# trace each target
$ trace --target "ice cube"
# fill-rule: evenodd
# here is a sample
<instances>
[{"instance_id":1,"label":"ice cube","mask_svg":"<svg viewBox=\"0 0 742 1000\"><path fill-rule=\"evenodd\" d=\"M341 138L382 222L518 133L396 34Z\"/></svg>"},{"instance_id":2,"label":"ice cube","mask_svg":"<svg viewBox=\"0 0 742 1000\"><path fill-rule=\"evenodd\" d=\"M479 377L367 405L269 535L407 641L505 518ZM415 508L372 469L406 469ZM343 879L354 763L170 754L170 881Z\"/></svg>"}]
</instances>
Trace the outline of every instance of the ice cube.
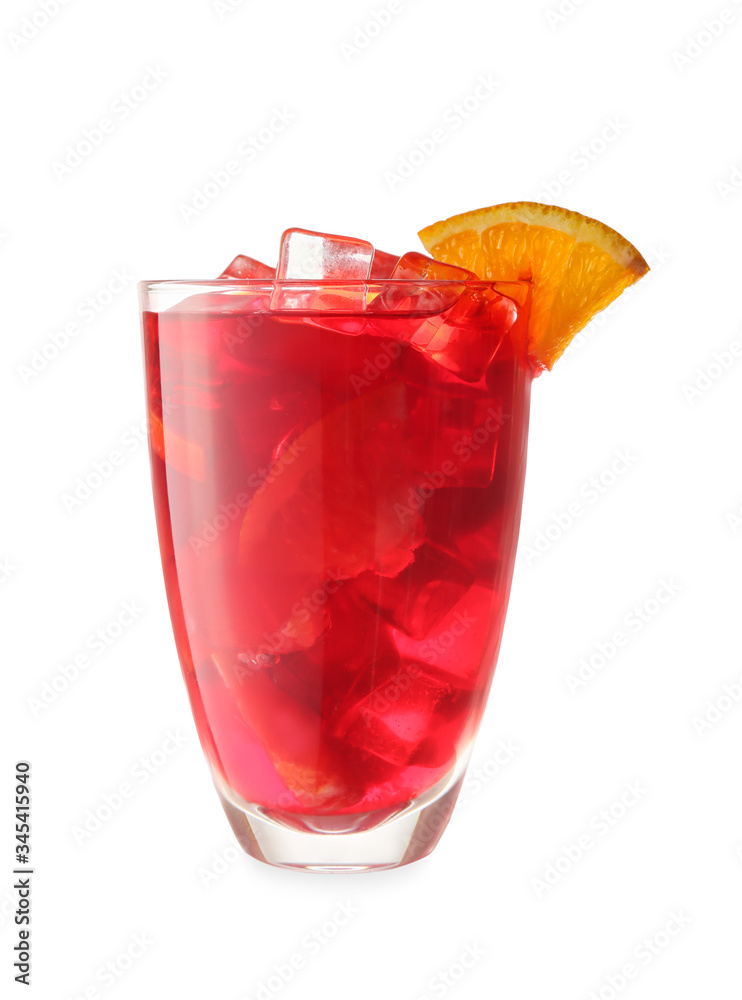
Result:
<instances>
[{"instance_id":1,"label":"ice cube","mask_svg":"<svg viewBox=\"0 0 742 1000\"><path fill-rule=\"evenodd\" d=\"M377 337L386 337L400 344L410 344L420 329L427 329L427 324L436 320L440 323L441 315L453 307L464 292L465 286L463 282L455 283L444 282L437 285L431 282L423 286L418 282L395 280L369 286L369 299L364 332Z\"/></svg>"},{"instance_id":2,"label":"ice cube","mask_svg":"<svg viewBox=\"0 0 742 1000\"><path fill-rule=\"evenodd\" d=\"M303 655L308 669L312 669L324 679L325 712L329 715L335 715L393 676L399 669L401 661L393 641L390 628L356 598L350 581L338 581L333 585L339 589L330 598L327 605L331 621L330 627L319 642Z\"/></svg>"},{"instance_id":3,"label":"ice cube","mask_svg":"<svg viewBox=\"0 0 742 1000\"><path fill-rule=\"evenodd\" d=\"M483 352L480 344L474 351L470 343L463 344L457 349L453 346L460 335L451 324L461 316L472 312L472 299L467 294L466 283L478 279L473 272L429 258L422 254L412 251L405 254L398 260L389 277L393 283L388 284L370 303L369 310L375 314L390 314L388 319L379 317L376 321L377 333L389 335L395 316L406 313L420 318L415 322L405 324L405 339L425 355L468 381L478 381L486 368L486 362L482 368L480 356ZM495 351L491 349L486 358L487 363Z\"/></svg>"},{"instance_id":4,"label":"ice cube","mask_svg":"<svg viewBox=\"0 0 742 1000\"><path fill-rule=\"evenodd\" d=\"M424 510L429 538L442 544L454 544L457 551L463 552L462 539L474 536L466 544L466 559L474 566L482 560L489 558L488 552L490 545L483 536L479 542L479 550L477 539L480 535L491 535L496 527L499 534L501 513L504 505L506 487L502 481L503 476L497 476L486 488L476 487L437 490L426 502ZM501 453L498 449L498 461Z\"/></svg>"},{"instance_id":5,"label":"ice cube","mask_svg":"<svg viewBox=\"0 0 742 1000\"><path fill-rule=\"evenodd\" d=\"M378 280L391 277L394 269L399 259L399 255L391 254L375 249L369 278Z\"/></svg>"},{"instance_id":6,"label":"ice cube","mask_svg":"<svg viewBox=\"0 0 742 1000\"><path fill-rule=\"evenodd\" d=\"M372 287L369 311L377 316L387 313L394 317L404 314L423 317L436 317L441 313L455 305L465 288L463 283L437 285L431 282L430 286L422 286L417 282L394 279L394 283L387 284L378 294L373 294L376 290ZM410 329L406 339L412 338L415 329Z\"/></svg>"},{"instance_id":7,"label":"ice cube","mask_svg":"<svg viewBox=\"0 0 742 1000\"><path fill-rule=\"evenodd\" d=\"M290 229L283 234L277 272L278 280L271 301L271 308L278 312L290 310L321 314L351 314L364 311L366 307L366 285L344 286L341 282L364 281L368 278L374 251L370 243L352 238L312 232L299 229ZM311 281L337 281L337 286L318 287L305 284ZM335 317L330 315L331 324Z\"/></svg>"},{"instance_id":8,"label":"ice cube","mask_svg":"<svg viewBox=\"0 0 742 1000\"><path fill-rule=\"evenodd\" d=\"M415 661L410 660L391 678L354 705L339 719L334 732L349 745L368 752L397 765L414 765L433 768L453 763L461 737L469 722L471 693L449 685L440 685L431 681Z\"/></svg>"},{"instance_id":9,"label":"ice cube","mask_svg":"<svg viewBox=\"0 0 742 1000\"><path fill-rule=\"evenodd\" d=\"M503 339L515 322L517 314L515 302L487 287L466 288L454 306L441 315L429 318L422 323L412 338L412 346L466 382L475 383L483 378Z\"/></svg>"},{"instance_id":10,"label":"ice cube","mask_svg":"<svg viewBox=\"0 0 742 1000\"><path fill-rule=\"evenodd\" d=\"M495 515L490 517L489 523L485 529L460 533L456 538L455 545L457 551L471 562L477 582L496 591L505 590L507 583L505 576L508 570L510 555L515 546L516 539L512 527L506 524L503 511L497 511Z\"/></svg>"},{"instance_id":11,"label":"ice cube","mask_svg":"<svg viewBox=\"0 0 742 1000\"><path fill-rule=\"evenodd\" d=\"M253 333L265 323L264 314L270 303L270 295L265 285L256 284L250 288L235 281L223 283L221 290L189 297L158 315L155 320L158 331L158 350L163 376L180 386L196 385L217 387L223 379L247 373L243 355Z\"/></svg>"},{"instance_id":12,"label":"ice cube","mask_svg":"<svg viewBox=\"0 0 742 1000\"><path fill-rule=\"evenodd\" d=\"M386 342L357 335L367 332L364 316L360 313L356 318L333 313L327 313L316 318L306 315L296 316L266 317L266 322L252 331L246 324L246 336L241 343L236 336L232 340L235 346L229 348L242 370L229 375L229 380L236 383L236 391L244 394L245 398L240 405L246 409L254 408L250 397L263 395L263 383L270 382L304 394L307 402L318 405L321 399L327 399L326 411L335 396L340 403L357 397L361 390L390 377L402 362L402 347L390 339ZM254 423L248 426L250 433L258 434L261 429Z\"/></svg>"},{"instance_id":13,"label":"ice cube","mask_svg":"<svg viewBox=\"0 0 742 1000\"><path fill-rule=\"evenodd\" d=\"M447 685L470 691L486 688L490 667L496 655L501 636L508 590L499 592L475 582L467 591L464 600L459 601L422 641L411 638L400 631L395 634L395 643L404 661L410 658L418 662L420 676L425 677L430 684Z\"/></svg>"},{"instance_id":14,"label":"ice cube","mask_svg":"<svg viewBox=\"0 0 742 1000\"><path fill-rule=\"evenodd\" d=\"M441 547L426 543L416 550L414 561L395 577L384 577L371 572L361 573L352 586L374 612L409 636L420 639L425 637L451 610L463 597L473 582L474 576L469 566Z\"/></svg>"},{"instance_id":15,"label":"ice cube","mask_svg":"<svg viewBox=\"0 0 742 1000\"><path fill-rule=\"evenodd\" d=\"M349 237L333 235L297 229L289 229L283 233L276 277L283 280L364 280L369 277L374 250L370 243Z\"/></svg>"},{"instance_id":16,"label":"ice cube","mask_svg":"<svg viewBox=\"0 0 742 1000\"><path fill-rule=\"evenodd\" d=\"M237 255L224 271L220 274L219 278L250 279L271 279L275 277L275 268L270 267L250 257L243 255Z\"/></svg>"},{"instance_id":17,"label":"ice cube","mask_svg":"<svg viewBox=\"0 0 742 1000\"><path fill-rule=\"evenodd\" d=\"M396 261L386 277L394 281L410 280L410 285L388 285L375 302L375 308L395 312L405 311L438 313L452 306L459 298L464 289L457 286L433 285L429 288L423 288L416 282L437 280L442 282L478 280L473 272L452 265L437 261L415 251L411 251L406 253ZM384 254L384 258L390 258L378 266L388 266L391 262L391 255Z\"/></svg>"},{"instance_id":18,"label":"ice cube","mask_svg":"<svg viewBox=\"0 0 742 1000\"><path fill-rule=\"evenodd\" d=\"M475 273L457 266L441 262L415 251L404 254L399 260L389 276L393 279L419 279L428 280L433 279L458 281L479 280Z\"/></svg>"},{"instance_id":19,"label":"ice cube","mask_svg":"<svg viewBox=\"0 0 742 1000\"><path fill-rule=\"evenodd\" d=\"M443 391L437 391L437 386L416 392L410 388L410 425L414 442L413 457L416 471L437 486L452 486L487 487L492 480L500 432L508 417L492 398L472 389L467 385L461 385L461 392L455 393L446 386Z\"/></svg>"},{"instance_id":20,"label":"ice cube","mask_svg":"<svg viewBox=\"0 0 742 1000\"><path fill-rule=\"evenodd\" d=\"M413 251L401 256L390 277L400 282L409 281L410 285L390 284L371 302L370 309L375 312L390 312L431 313L422 319L410 337L412 346L466 382L477 382L482 378L503 337L516 320L517 311L515 302L481 283L468 289L467 282L478 282L477 275L465 269L438 261ZM429 286L420 286L419 281L429 282Z\"/></svg>"}]
</instances>

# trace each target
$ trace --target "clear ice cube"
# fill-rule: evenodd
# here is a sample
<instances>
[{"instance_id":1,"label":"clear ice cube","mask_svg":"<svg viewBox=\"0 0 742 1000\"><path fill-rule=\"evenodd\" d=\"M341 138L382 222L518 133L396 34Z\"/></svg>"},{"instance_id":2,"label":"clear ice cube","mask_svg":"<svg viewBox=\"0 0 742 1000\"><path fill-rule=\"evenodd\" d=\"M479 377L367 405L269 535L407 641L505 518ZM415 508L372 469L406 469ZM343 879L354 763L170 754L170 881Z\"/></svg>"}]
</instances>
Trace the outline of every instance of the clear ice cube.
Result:
<instances>
[{"instance_id":1,"label":"clear ice cube","mask_svg":"<svg viewBox=\"0 0 742 1000\"><path fill-rule=\"evenodd\" d=\"M283 280L364 280L369 277L374 251L371 243L353 238L309 231L296 228L285 231L282 237L276 277Z\"/></svg>"},{"instance_id":2,"label":"clear ice cube","mask_svg":"<svg viewBox=\"0 0 742 1000\"><path fill-rule=\"evenodd\" d=\"M374 250L370 243L352 238L290 228L283 234L276 276L278 280L272 296L271 309L278 311L291 310L324 315L316 322L324 326L324 319L329 313L330 329L336 318L364 311L366 307L366 285L312 286L309 281L332 281L341 282L364 281L369 277Z\"/></svg>"}]
</instances>

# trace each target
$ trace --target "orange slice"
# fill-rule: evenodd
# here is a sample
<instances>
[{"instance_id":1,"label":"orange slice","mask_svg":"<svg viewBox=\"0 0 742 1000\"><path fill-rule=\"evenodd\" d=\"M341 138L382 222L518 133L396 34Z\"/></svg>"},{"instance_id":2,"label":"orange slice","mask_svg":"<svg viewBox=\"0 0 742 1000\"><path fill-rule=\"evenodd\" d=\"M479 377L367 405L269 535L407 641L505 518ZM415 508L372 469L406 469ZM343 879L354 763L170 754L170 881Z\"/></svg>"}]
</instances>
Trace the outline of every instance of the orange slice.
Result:
<instances>
[{"instance_id":1,"label":"orange slice","mask_svg":"<svg viewBox=\"0 0 742 1000\"><path fill-rule=\"evenodd\" d=\"M287 563L294 572L323 573L327 567L334 567L345 580L369 568L383 574L395 575L412 560L411 550L420 543L418 518L413 518L413 528L392 509L395 502L402 502L409 488L401 461L404 449L401 427L406 416L405 388L398 381L367 393L335 409L300 435L256 494L245 514L240 535L240 557L244 565L255 566L259 555L272 555L270 563L275 565L277 545L286 549Z\"/></svg>"},{"instance_id":2,"label":"orange slice","mask_svg":"<svg viewBox=\"0 0 742 1000\"><path fill-rule=\"evenodd\" d=\"M422 229L418 235L427 251L436 259L474 271L481 279L508 281L527 279L534 285L528 332L527 354L535 374L551 368L573 338L595 314L606 307L625 289L647 273L649 266L636 248L615 231L598 221L567 209L531 202L517 202L488 207L455 216Z\"/></svg>"},{"instance_id":3,"label":"orange slice","mask_svg":"<svg viewBox=\"0 0 742 1000\"><path fill-rule=\"evenodd\" d=\"M196 480L203 481L205 477L204 462L204 454L201 446L182 437L167 427L164 427L162 421L150 410L149 417L149 432L151 445L154 452L171 467Z\"/></svg>"},{"instance_id":4,"label":"orange slice","mask_svg":"<svg viewBox=\"0 0 742 1000\"><path fill-rule=\"evenodd\" d=\"M424 536L420 513L408 511L410 486L409 461L410 440L404 431L407 421L406 388L397 381L368 392L334 410L303 432L276 463L246 510L240 532L239 559L252 584L254 596L245 609L243 627L246 640L256 647L277 629L275 644L283 653L312 645L324 628L326 593L334 593L343 582L367 570L394 576L410 563ZM305 599L318 592L319 598L307 604Z\"/></svg>"}]
</instances>

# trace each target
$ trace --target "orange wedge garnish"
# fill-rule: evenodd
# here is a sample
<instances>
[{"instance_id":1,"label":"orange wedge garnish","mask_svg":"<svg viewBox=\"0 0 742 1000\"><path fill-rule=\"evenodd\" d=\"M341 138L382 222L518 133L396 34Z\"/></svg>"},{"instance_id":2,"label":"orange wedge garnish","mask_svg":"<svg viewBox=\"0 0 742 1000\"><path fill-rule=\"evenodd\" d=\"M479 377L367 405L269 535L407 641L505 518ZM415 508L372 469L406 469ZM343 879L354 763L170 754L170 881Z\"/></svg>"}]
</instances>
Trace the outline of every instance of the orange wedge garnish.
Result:
<instances>
[{"instance_id":1,"label":"orange wedge garnish","mask_svg":"<svg viewBox=\"0 0 742 1000\"><path fill-rule=\"evenodd\" d=\"M573 338L595 314L606 307L625 289L647 273L649 266L636 248L616 232L598 221L567 209L530 202L516 202L489 207L458 215L427 227L418 234L425 248L436 259L471 270L482 279L508 281L526 279L532 281L533 291L526 349L535 374L551 367Z\"/></svg>"}]
</instances>

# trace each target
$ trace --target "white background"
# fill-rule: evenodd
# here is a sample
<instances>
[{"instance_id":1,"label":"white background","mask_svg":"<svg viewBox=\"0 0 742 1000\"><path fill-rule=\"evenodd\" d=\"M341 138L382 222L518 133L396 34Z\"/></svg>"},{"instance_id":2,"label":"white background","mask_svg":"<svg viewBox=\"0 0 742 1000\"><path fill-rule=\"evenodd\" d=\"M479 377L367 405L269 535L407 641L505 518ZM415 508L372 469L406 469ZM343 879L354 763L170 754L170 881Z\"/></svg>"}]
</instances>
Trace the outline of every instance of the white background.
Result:
<instances>
[{"instance_id":1,"label":"white background","mask_svg":"<svg viewBox=\"0 0 742 1000\"><path fill-rule=\"evenodd\" d=\"M12 763L26 757L33 765L33 997L189 997L456 998L738 998L742 848L739 615L742 500L739 441L742 359L730 351L742 339L739 297L742 145L738 131L742 5L732 2L609 0L514 2L401 0L381 30L363 28L384 3L227 0L220 12L207 0L67 0L47 22L31 0L10 0L2 9L2 159L0 269L3 281L2 445L4 474L0 539L3 656L0 898L3 996L23 992L12 980ZM216 276L238 251L274 263L281 231L291 225L362 236L388 251L418 250L417 229L455 212L515 199L553 200L614 225L648 257L654 268L535 386L521 547L500 663L463 800L434 855L401 871L362 876L312 876L274 870L237 854L200 753L176 659L160 574L145 450L135 435L145 420L135 280ZM116 449L125 460L81 505L68 512L62 498ZM92 654L87 637L115 619L126 600L144 610L102 655ZM232 158L241 168L226 189L186 221L182 207ZM436 126L447 138L401 183L388 177ZM251 160L234 152L268 123L277 108L292 119ZM54 168L105 117L114 127L73 170ZM44 688L84 651L90 663L49 705L37 706ZM78 832L124 781L133 794L93 835ZM79 333L31 376L30 361L74 320ZM163 79L126 117L121 109L151 67ZM452 108L474 94L481 76L495 83L464 122ZM305 964L285 985L271 976L297 953ZM593 657L593 677L571 690L567 678ZM102 294L116 268L128 277L120 294ZM169 730L188 738L162 763ZM102 307L90 323L79 310L91 294ZM340 902L355 912L343 927L331 922ZM609 484L597 498L583 485L596 476ZM630 456L621 475L609 472L619 451ZM583 514L568 525L563 512L577 502ZM614 656L609 644L616 630L627 637ZM642 790L620 806L627 782ZM33 17L28 41L12 37ZM456 964L469 947L471 969ZM307 947L316 931L327 943Z\"/></svg>"}]
</instances>

